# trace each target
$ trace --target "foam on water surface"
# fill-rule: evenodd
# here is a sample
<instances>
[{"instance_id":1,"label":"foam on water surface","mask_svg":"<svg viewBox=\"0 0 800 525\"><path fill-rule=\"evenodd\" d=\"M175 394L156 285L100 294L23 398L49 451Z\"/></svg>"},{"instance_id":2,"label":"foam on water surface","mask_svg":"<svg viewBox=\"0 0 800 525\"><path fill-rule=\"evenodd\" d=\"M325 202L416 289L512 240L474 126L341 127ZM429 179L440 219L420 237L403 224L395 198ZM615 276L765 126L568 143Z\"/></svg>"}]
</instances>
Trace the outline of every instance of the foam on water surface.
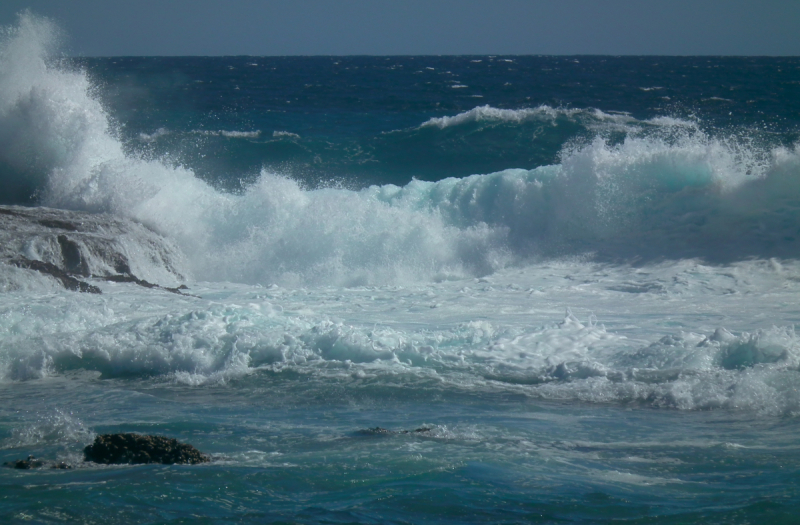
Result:
<instances>
[{"instance_id":1,"label":"foam on water surface","mask_svg":"<svg viewBox=\"0 0 800 525\"><path fill-rule=\"evenodd\" d=\"M2 355L5 381L32 379L80 369L98 370L105 377L153 377L191 385L220 384L253 374L291 372L325 381L402 381L412 385L434 379L444 391L450 388L484 391L512 391L534 398L641 404L686 409L729 408L788 414L797 412L799 399L794 386L800 361L800 344L792 326L785 323L799 316L792 297L797 293L796 265L744 263L731 267L703 266L695 262L651 268L633 274L614 266L567 262L497 273L490 279L442 282L431 286L288 289L199 282L191 292L199 297L130 289L130 285L98 282L104 293L100 296L61 292L55 296L29 297L26 311L19 311L15 294L4 294ZM774 303L782 304L782 322L775 325ZM635 296L636 316L628 313Z\"/></svg>"}]
</instances>

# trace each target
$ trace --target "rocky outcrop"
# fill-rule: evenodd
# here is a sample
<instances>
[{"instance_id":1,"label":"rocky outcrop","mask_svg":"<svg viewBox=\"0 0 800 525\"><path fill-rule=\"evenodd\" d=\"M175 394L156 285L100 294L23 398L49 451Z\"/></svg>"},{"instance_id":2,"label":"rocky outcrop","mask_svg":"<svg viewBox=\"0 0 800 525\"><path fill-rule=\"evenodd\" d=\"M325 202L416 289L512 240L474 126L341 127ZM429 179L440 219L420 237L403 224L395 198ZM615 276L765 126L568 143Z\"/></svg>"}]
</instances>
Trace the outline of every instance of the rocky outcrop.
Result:
<instances>
[{"instance_id":1,"label":"rocky outcrop","mask_svg":"<svg viewBox=\"0 0 800 525\"><path fill-rule=\"evenodd\" d=\"M101 293L99 288L86 282L87 278L130 283L149 288L156 288L180 294L185 287L180 284L188 275L181 252L168 240L137 222L109 215L43 208L29 208L17 206L0 206L0 263L54 277L65 289L89 293Z\"/></svg>"},{"instance_id":2,"label":"rocky outcrop","mask_svg":"<svg viewBox=\"0 0 800 525\"><path fill-rule=\"evenodd\" d=\"M97 436L92 444L84 448L84 461L102 464L197 464L209 462L210 457L188 444L182 443L175 439L156 435L144 435L132 433L120 433L116 434L106 434ZM16 460L3 463L4 467L24 470L45 468L56 469L72 469L73 465L63 462L46 461L30 455L25 459Z\"/></svg>"},{"instance_id":3,"label":"rocky outcrop","mask_svg":"<svg viewBox=\"0 0 800 525\"><path fill-rule=\"evenodd\" d=\"M146 464L150 463L173 464L195 464L209 462L211 457L200 452L192 445L181 443L175 439L162 436L148 435L143 435L132 433L98 435L94 442L84 449L85 460L102 464Z\"/></svg>"}]
</instances>

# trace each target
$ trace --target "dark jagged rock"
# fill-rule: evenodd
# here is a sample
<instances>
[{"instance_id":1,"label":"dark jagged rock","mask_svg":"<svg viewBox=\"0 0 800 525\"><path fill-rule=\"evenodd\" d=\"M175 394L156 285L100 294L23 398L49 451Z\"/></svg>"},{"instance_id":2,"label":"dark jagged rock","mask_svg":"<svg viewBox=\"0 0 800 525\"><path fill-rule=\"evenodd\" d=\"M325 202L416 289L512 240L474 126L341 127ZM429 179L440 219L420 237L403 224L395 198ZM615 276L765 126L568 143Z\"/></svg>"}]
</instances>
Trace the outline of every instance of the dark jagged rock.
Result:
<instances>
[{"instance_id":1,"label":"dark jagged rock","mask_svg":"<svg viewBox=\"0 0 800 525\"><path fill-rule=\"evenodd\" d=\"M425 427L421 427L413 430L404 430L396 431L390 430L380 427L375 427L373 428L366 429L358 431L360 434L369 435L393 435L398 434L421 433L428 433L433 429Z\"/></svg>"},{"instance_id":2,"label":"dark jagged rock","mask_svg":"<svg viewBox=\"0 0 800 525\"><path fill-rule=\"evenodd\" d=\"M373 428L363 429L358 431L359 434L368 435L387 435L394 434L397 432L380 427L375 427Z\"/></svg>"},{"instance_id":3,"label":"dark jagged rock","mask_svg":"<svg viewBox=\"0 0 800 525\"><path fill-rule=\"evenodd\" d=\"M31 455L29 455L27 459L23 460L17 460L9 462L4 463L4 466L11 468L18 469L28 469L39 468L44 466L44 462L38 459Z\"/></svg>"},{"instance_id":4,"label":"dark jagged rock","mask_svg":"<svg viewBox=\"0 0 800 525\"><path fill-rule=\"evenodd\" d=\"M427 433L431 431L433 429L425 427L420 427L422 428L418 428L411 431L406 430L400 431L401 434L414 433Z\"/></svg>"},{"instance_id":5,"label":"dark jagged rock","mask_svg":"<svg viewBox=\"0 0 800 525\"><path fill-rule=\"evenodd\" d=\"M181 443L175 439L162 436L136 434L132 433L98 435L93 443L84 448L85 460L103 464L146 464L150 463L173 464L196 464L210 461L209 456L200 452L192 445Z\"/></svg>"},{"instance_id":6,"label":"dark jagged rock","mask_svg":"<svg viewBox=\"0 0 800 525\"><path fill-rule=\"evenodd\" d=\"M177 287L166 287L151 283L145 280L140 279L132 275L125 275L121 274L119 275L104 276L103 279L110 282L125 283L132 283L147 288L153 288L160 289L181 295L185 295L193 297L192 295L183 293L182 290L188 290L187 285L181 285Z\"/></svg>"},{"instance_id":7,"label":"dark jagged rock","mask_svg":"<svg viewBox=\"0 0 800 525\"><path fill-rule=\"evenodd\" d=\"M57 235L57 241L60 247L66 271L72 274L77 274L86 277L91 275L87 262L81 254L80 248L76 242L71 240L65 235Z\"/></svg>"},{"instance_id":8,"label":"dark jagged rock","mask_svg":"<svg viewBox=\"0 0 800 525\"><path fill-rule=\"evenodd\" d=\"M19 258L10 262L20 268L34 270L44 274L50 275L59 280L66 289L88 293L100 294L101 290L97 287L75 278L65 272L53 264L45 262L23 258Z\"/></svg>"}]
</instances>

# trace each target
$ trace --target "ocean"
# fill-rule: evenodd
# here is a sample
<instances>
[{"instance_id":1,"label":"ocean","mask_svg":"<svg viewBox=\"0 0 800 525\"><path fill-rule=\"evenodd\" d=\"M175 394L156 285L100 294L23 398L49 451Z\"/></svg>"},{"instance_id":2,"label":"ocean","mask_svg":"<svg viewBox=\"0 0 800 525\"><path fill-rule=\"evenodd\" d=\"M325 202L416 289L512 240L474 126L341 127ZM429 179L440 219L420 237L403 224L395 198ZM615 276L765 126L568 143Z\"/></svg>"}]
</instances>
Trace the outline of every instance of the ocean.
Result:
<instances>
[{"instance_id":1,"label":"ocean","mask_svg":"<svg viewBox=\"0 0 800 525\"><path fill-rule=\"evenodd\" d=\"M57 29L47 20L25 13L0 42L0 464L34 456L72 469L0 469L0 520L4 523L581 523L690 524L796 523L800 510L800 294L800 58L551 56L153 57L74 58L60 54ZM118 432L164 435L194 445L212 459L200 465L102 465L83 461L83 449L97 435Z\"/></svg>"}]
</instances>

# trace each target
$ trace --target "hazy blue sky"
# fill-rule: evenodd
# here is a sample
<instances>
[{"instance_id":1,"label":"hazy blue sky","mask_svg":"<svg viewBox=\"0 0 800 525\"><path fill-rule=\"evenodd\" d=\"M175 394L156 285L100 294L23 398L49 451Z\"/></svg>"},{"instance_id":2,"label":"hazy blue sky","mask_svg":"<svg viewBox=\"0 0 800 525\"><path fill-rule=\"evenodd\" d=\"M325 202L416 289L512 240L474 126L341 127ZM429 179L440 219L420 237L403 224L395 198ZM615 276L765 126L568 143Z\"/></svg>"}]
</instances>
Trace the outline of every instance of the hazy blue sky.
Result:
<instances>
[{"instance_id":1,"label":"hazy blue sky","mask_svg":"<svg viewBox=\"0 0 800 525\"><path fill-rule=\"evenodd\" d=\"M17 12L26 8L56 20L68 36L66 52L76 55L232 55L469 54L651 54L684 55L800 55L800 0L224 0L0 0L0 25L14 24Z\"/></svg>"}]
</instances>

